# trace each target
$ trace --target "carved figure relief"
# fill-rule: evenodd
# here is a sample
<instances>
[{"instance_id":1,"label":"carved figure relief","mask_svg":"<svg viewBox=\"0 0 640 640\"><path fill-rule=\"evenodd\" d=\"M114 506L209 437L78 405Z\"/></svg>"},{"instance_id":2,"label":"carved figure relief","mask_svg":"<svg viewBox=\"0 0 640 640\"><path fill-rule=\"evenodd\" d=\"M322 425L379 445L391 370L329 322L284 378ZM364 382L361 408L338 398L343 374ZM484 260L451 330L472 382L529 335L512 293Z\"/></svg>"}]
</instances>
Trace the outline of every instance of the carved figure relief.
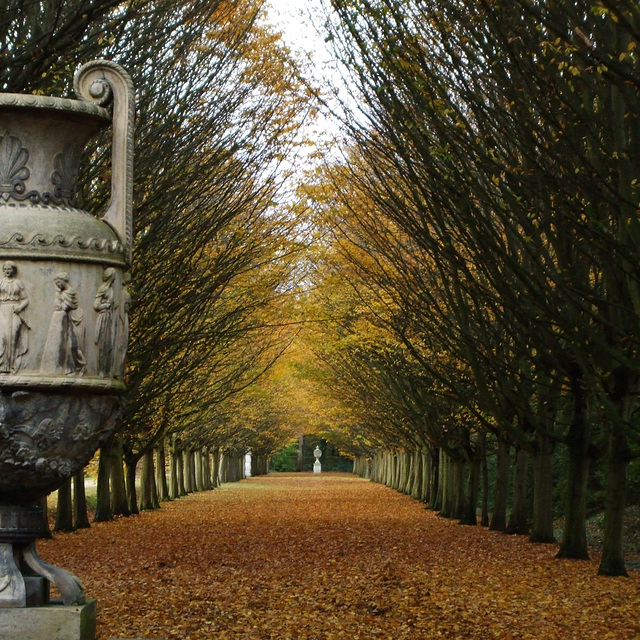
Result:
<instances>
[{"instance_id":1,"label":"carved figure relief","mask_svg":"<svg viewBox=\"0 0 640 640\"><path fill-rule=\"evenodd\" d=\"M113 364L115 330L114 323L114 295L113 284L116 274L115 268L105 268L103 275L103 282L96 292L94 303L94 308L98 313L95 332L95 342L98 347L98 372L101 377L110 377Z\"/></svg>"},{"instance_id":2,"label":"carved figure relief","mask_svg":"<svg viewBox=\"0 0 640 640\"><path fill-rule=\"evenodd\" d=\"M51 318L43 353L41 364L41 371L45 373L64 374L83 374L86 367L86 361L82 349L83 337L83 315L78 302L76 290L70 286L68 273L60 272L54 276L55 292L55 307Z\"/></svg>"},{"instance_id":3,"label":"carved figure relief","mask_svg":"<svg viewBox=\"0 0 640 640\"><path fill-rule=\"evenodd\" d=\"M128 290L128 286L131 281L131 276L129 272L125 272L123 276L121 299L117 321L115 357L114 360L114 373L117 378L124 380L126 361L127 347L129 339L129 312L131 301L131 296Z\"/></svg>"},{"instance_id":4,"label":"carved figure relief","mask_svg":"<svg viewBox=\"0 0 640 640\"><path fill-rule=\"evenodd\" d=\"M2 268L2 278L0 282L0 373L17 373L23 363L24 357L28 350L28 332L29 328L23 313L28 305L29 301L24 285L17 277L17 267L13 261L5 261Z\"/></svg>"}]
</instances>

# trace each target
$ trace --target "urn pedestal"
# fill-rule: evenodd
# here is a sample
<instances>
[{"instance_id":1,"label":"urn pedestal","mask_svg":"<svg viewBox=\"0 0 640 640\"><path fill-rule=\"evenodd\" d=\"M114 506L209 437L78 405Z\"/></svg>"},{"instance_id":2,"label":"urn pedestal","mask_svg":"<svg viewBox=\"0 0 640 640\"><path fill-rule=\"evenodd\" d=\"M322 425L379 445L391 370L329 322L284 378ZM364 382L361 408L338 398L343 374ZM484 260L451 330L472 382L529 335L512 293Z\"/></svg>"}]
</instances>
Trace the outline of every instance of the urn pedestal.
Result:
<instances>
[{"instance_id":1,"label":"urn pedestal","mask_svg":"<svg viewBox=\"0 0 640 640\"><path fill-rule=\"evenodd\" d=\"M48 581L56 585L66 606L86 604L82 582L65 570L45 563L35 553L35 541L46 532L42 500L87 463L112 433L121 414L125 356L128 339L128 272L131 256L132 220L132 174L134 95L130 77L117 65L107 61L94 61L77 70L74 85L79 100L0 93L0 611L48 604ZM111 202L100 217L77 208L75 193L81 155L88 141L104 127L112 128Z\"/></svg>"}]
</instances>

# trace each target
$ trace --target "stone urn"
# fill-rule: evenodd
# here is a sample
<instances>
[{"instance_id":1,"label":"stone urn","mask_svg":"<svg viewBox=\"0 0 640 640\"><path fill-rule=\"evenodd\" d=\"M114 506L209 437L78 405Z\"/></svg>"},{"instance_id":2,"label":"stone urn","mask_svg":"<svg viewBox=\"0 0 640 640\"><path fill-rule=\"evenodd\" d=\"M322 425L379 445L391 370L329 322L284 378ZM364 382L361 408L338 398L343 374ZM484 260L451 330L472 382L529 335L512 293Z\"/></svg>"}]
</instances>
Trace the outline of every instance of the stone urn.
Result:
<instances>
[{"instance_id":1,"label":"stone urn","mask_svg":"<svg viewBox=\"0 0 640 640\"><path fill-rule=\"evenodd\" d=\"M79 580L66 571L43 562L35 553L35 540L46 533L42 499L83 467L111 434L121 413L125 356L128 339L128 270L131 258L134 94L130 77L117 65L107 61L95 61L80 67L73 84L79 100L0 93L0 607L22 607L47 603L48 581L57 585L65 604L84 604L84 592ZM112 128L111 201L101 216L78 209L75 196L80 159L86 144L106 126Z\"/></svg>"}]
</instances>

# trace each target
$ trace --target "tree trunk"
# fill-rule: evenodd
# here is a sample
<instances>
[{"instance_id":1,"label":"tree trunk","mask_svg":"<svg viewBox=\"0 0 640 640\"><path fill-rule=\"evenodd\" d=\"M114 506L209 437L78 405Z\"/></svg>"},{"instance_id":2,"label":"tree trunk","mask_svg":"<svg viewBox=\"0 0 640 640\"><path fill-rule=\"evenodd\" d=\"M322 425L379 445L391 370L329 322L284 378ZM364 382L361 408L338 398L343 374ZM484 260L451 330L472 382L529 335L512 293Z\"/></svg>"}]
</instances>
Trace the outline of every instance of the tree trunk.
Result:
<instances>
[{"instance_id":1,"label":"tree trunk","mask_svg":"<svg viewBox=\"0 0 640 640\"><path fill-rule=\"evenodd\" d=\"M406 453L403 451L398 451L395 455L395 471L393 484L393 488L398 491L402 492L404 488L404 482L406 475Z\"/></svg>"},{"instance_id":2,"label":"tree trunk","mask_svg":"<svg viewBox=\"0 0 640 640\"><path fill-rule=\"evenodd\" d=\"M228 481L228 453L222 451L220 455L220 460L219 477L220 485Z\"/></svg>"},{"instance_id":3,"label":"tree trunk","mask_svg":"<svg viewBox=\"0 0 640 640\"><path fill-rule=\"evenodd\" d=\"M303 455L304 437L303 435L298 438L298 451L296 461L296 471L300 473L303 469Z\"/></svg>"},{"instance_id":4,"label":"tree trunk","mask_svg":"<svg viewBox=\"0 0 640 640\"><path fill-rule=\"evenodd\" d=\"M196 490L195 483L195 475L193 471L193 451L189 448L183 452L183 475L186 493L192 493Z\"/></svg>"},{"instance_id":5,"label":"tree trunk","mask_svg":"<svg viewBox=\"0 0 640 640\"><path fill-rule=\"evenodd\" d=\"M140 511L153 510L159 508L155 479L154 458L154 452L151 447L144 454L142 458L141 480L140 487Z\"/></svg>"},{"instance_id":6,"label":"tree trunk","mask_svg":"<svg viewBox=\"0 0 640 640\"><path fill-rule=\"evenodd\" d=\"M85 528L90 528L90 524L87 511L87 505L84 478L84 470L80 469L73 477L73 500L75 524L76 529Z\"/></svg>"},{"instance_id":7,"label":"tree trunk","mask_svg":"<svg viewBox=\"0 0 640 640\"><path fill-rule=\"evenodd\" d=\"M191 448L189 451L189 482L193 492L197 492L196 471L196 454L195 450Z\"/></svg>"},{"instance_id":8,"label":"tree trunk","mask_svg":"<svg viewBox=\"0 0 640 640\"><path fill-rule=\"evenodd\" d=\"M58 490L56 519L55 521L54 532L74 531L73 520L72 495L71 486L71 478L67 478L60 486Z\"/></svg>"},{"instance_id":9,"label":"tree trunk","mask_svg":"<svg viewBox=\"0 0 640 640\"><path fill-rule=\"evenodd\" d=\"M47 496L43 496L38 502L38 506L40 507L42 516L42 528L44 532L41 538L50 539L53 537L49 526L49 522L48 503Z\"/></svg>"},{"instance_id":10,"label":"tree trunk","mask_svg":"<svg viewBox=\"0 0 640 640\"><path fill-rule=\"evenodd\" d=\"M480 437L481 457L482 479L481 520L480 521L480 525L484 527L489 527L488 503L489 493L489 488L488 465L486 451L486 434L483 430Z\"/></svg>"},{"instance_id":11,"label":"tree trunk","mask_svg":"<svg viewBox=\"0 0 640 640\"><path fill-rule=\"evenodd\" d=\"M494 509L489 528L496 531L506 531L506 515L508 488L509 454L510 444L500 435L498 435L497 472Z\"/></svg>"},{"instance_id":12,"label":"tree trunk","mask_svg":"<svg viewBox=\"0 0 640 640\"><path fill-rule=\"evenodd\" d=\"M402 493L409 495L411 494L413 484L413 480L416 469L415 468L415 460L413 452L409 451L403 451L404 465L403 476L401 483Z\"/></svg>"},{"instance_id":13,"label":"tree trunk","mask_svg":"<svg viewBox=\"0 0 640 640\"><path fill-rule=\"evenodd\" d=\"M132 456L125 456L125 473L126 473L125 477L127 498L127 504L130 514L137 514L139 513L136 489L136 469L139 458Z\"/></svg>"},{"instance_id":14,"label":"tree trunk","mask_svg":"<svg viewBox=\"0 0 640 640\"><path fill-rule=\"evenodd\" d=\"M181 455L179 451L175 451L175 445L169 449L169 498L172 500L180 498L178 478L178 461Z\"/></svg>"},{"instance_id":15,"label":"tree trunk","mask_svg":"<svg viewBox=\"0 0 640 640\"><path fill-rule=\"evenodd\" d=\"M453 460L453 467L454 493L454 509L453 518L462 519L464 515L465 501L465 482L464 484L466 466L464 460Z\"/></svg>"},{"instance_id":16,"label":"tree trunk","mask_svg":"<svg viewBox=\"0 0 640 640\"><path fill-rule=\"evenodd\" d=\"M440 448L434 448L430 453L430 475L429 484L428 507L437 512L439 508L438 498L440 489L439 478Z\"/></svg>"},{"instance_id":17,"label":"tree trunk","mask_svg":"<svg viewBox=\"0 0 640 640\"><path fill-rule=\"evenodd\" d=\"M435 499L432 508L438 513L442 510L444 502L444 482L443 478L444 468L446 464L444 451L441 447L438 451L438 464L435 470L436 477L435 488Z\"/></svg>"},{"instance_id":18,"label":"tree trunk","mask_svg":"<svg viewBox=\"0 0 640 640\"><path fill-rule=\"evenodd\" d=\"M611 427L607 465L607 481L605 503L605 518L603 551L598 571L598 575L617 576L628 576L625 565L623 549L624 514L626 503L626 470L629 453L626 434L622 425L616 424Z\"/></svg>"},{"instance_id":19,"label":"tree trunk","mask_svg":"<svg viewBox=\"0 0 640 640\"><path fill-rule=\"evenodd\" d=\"M213 488L211 480L211 453L209 448L205 448L203 451L202 462L202 466L203 486L205 491L211 490ZM253 467L253 456L251 460Z\"/></svg>"},{"instance_id":20,"label":"tree trunk","mask_svg":"<svg viewBox=\"0 0 640 640\"><path fill-rule=\"evenodd\" d=\"M210 467L209 460L210 456L208 448L202 448L200 452L200 470L202 487L202 491L208 491L210 488Z\"/></svg>"},{"instance_id":21,"label":"tree trunk","mask_svg":"<svg viewBox=\"0 0 640 640\"><path fill-rule=\"evenodd\" d=\"M185 481L185 451L181 449L174 452L175 457L176 455L177 472L178 494L179 497L186 496L187 492Z\"/></svg>"},{"instance_id":22,"label":"tree trunk","mask_svg":"<svg viewBox=\"0 0 640 640\"><path fill-rule=\"evenodd\" d=\"M529 530L528 520L527 497L528 454L524 449L520 448L516 451L514 475L512 508L506 532L510 534L529 535Z\"/></svg>"},{"instance_id":23,"label":"tree trunk","mask_svg":"<svg viewBox=\"0 0 640 640\"><path fill-rule=\"evenodd\" d=\"M420 499L422 494L422 486L424 473L423 472L423 457L420 449L416 448L412 455L413 459L413 471L411 483L409 490L411 497L415 499Z\"/></svg>"},{"instance_id":24,"label":"tree trunk","mask_svg":"<svg viewBox=\"0 0 640 640\"><path fill-rule=\"evenodd\" d=\"M530 535L530 541L537 543L551 543L555 542L553 527L553 455L554 443L547 437L538 433L536 440L536 447L533 460L534 468L534 496L532 529Z\"/></svg>"},{"instance_id":25,"label":"tree trunk","mask_svg":"<svg viewBox=\"0 0 640 640\"><path fill-rule=\"evenodd\" d=\"M220 478L221 454L220 449L216 447L213 454L212 479L212 483L214 488L218 488L221 482Z\"/></svg>"},{"instance_id":26,"label":"tree trunk","mask_svg":"<svg viewBox=\"0 0 640 640\"><path fill-rule=\"evenodd\" d=\"M385 486L392 487L394 483L395 479L395 475L397 467L397 463L396 454L388 451L387 456L387 462L385 468L385 475L384 482Z\"/></svg>"},{"instance_id":27,"label":"tree trunk","mask_svg":"<svg viewBox=\"0 0 640 640\"><path fill-rule=\"evenodd\" d=\"M431 469L430 465L431 461L428 449L423 447L420 453L421 461L420 466L422 478L420 484L420 492L418 499L427 505L429 501L430 491Z\"/></svg>"},{"instance_id":28,"label":"tree trunk","mask_svg":"<svg viewBox=\"0 0 640 640\"><path fill-rule=\"evenodd\" d=\"M473 526L477 525L477 506L480 484L480 477L481 455L479 450L473 452L469 458L470 468L467 495L460 524Z\"/></svg>"},{"instance_id":29,"label":"tree trunk","mask_svg":"<svg viewBox=\"0 0 640 640\"><path fill-rule=\"evenodd\" d=\"M99 455L98 472L97 482L96 509L94 517L95 522L109 521L112 517L112 512L110 490L110 471L111 463L110 448L112 445L112 438L101 447Z\"/></svg>"},{"instance_id":30,"label":"tree trunk","mask_svg":"<svg viewBox=\"0 0 640 640\"><path fill-rule=\"evenodd\" d=\"M205 490L203 476L203 468L204 464L202 452L199 448L198 450L194 451L195 483L196 489L199 493Z\"/></svg>"},{"instance_id":31,"label":"tree trunk","mask_svg":"<svg viewBox=\"0 0 640 640\"><path fill-rule=\"evenodd\" d=\"M112 515L130 516L130 512L128 507L125 478L124 469L122 437L117 436L114 440L113 445L110 450L110 472L111 494L111 511Z\"/></svg>"},{"instance_id":32,"label":"tree trunk","mask_svg":"<svg viewBox=\"0 0 640 640\"><path fill-rule=\"evenodd\" d=\"M458 502L458 489L457 484L460 478L457 469L458 463L453 460L446 452L443 456L442 470L440 475L443 486L443 501L442 508L438 515L447 518L459 518L460 514L457 512Z\"/></svg>"},{"instance_id":33,"label":"tree trunk","mask_svg":"<svg viewBox=\"0 0 640 640\"><path fill-rule=\"evenodd\" d=\"M567 439L569 453L568 486L566 499L565 520L563 539L556 557L560 558L583 559L589 559L586 532L586 507L589 461L587 455L589 443L589 432L586 414L586 402L582 388L582 378L578 378L573 381L572 390L574 397L574 407L572 419Z\"/></svg>"},{"instance_id":34,"label":"tree trunk","mask_svg":"<svg viewBox=\"0 0 640 640\"><path fill-rule=\"evenodd\" d=\"M155 470L156 476L155 481L158 499L161 503L169 500L169 489L166 474L166 454L164 441L160 441L156 450L156 459Z\"/></svg>"}]
</instances>

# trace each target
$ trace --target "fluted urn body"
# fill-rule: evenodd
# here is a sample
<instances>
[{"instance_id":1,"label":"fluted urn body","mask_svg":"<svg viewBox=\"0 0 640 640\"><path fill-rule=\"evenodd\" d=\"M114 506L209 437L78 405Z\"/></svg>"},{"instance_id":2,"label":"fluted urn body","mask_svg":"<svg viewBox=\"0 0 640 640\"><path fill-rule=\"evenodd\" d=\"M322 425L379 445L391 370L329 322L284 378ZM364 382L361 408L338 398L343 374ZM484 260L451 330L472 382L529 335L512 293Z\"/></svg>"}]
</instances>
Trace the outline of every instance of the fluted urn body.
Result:
<instances>
[{"instance_id":1,"label":"fluted urn body","mask_svg":"<svg viewBox=\"0 0 640 640\"><path fill-rule=\"evenodd\" d=\"M0 93L0 543L30 542L41 533L41 516L35 503L88 463L98 447L112 434L121 410L120 394L124 391L124 368L128 334L129 295L127 289L131 244L131 187L133 96L129 78L117 65L102 61L85 65L76 76L77 100ZM80 159L87 143L101 128L112 128L112 198L106 212L88 212L77 208L75 196Z\"/></svg>"}]
</instances>

